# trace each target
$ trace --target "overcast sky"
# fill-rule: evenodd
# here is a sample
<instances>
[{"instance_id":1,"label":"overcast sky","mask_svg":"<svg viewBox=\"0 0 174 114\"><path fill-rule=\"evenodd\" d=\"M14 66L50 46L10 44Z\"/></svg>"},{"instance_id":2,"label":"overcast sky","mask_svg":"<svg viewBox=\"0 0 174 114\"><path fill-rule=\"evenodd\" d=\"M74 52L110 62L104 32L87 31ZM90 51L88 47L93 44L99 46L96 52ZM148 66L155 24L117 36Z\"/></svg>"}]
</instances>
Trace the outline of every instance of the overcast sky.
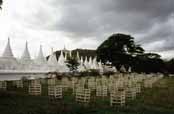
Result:
<instances>
[{"instance_id":1,"label":"overcast sky","mask_svg":"<svg viewBox=\"0 0 174 114\"><path fill-rule=\"evenodd\" d=\"M13 51L16 57L20 57L23 51L26 39L28 41L30 50L32 57L36 57L40 43L43 45L44 53L47 56L50 52L50 48L52 47L56 50L62 49L65 44L68 49L83 48L95 49L109 36L114 33L123 33L132 35L135 39L137 43L142 45L148 52L159 52L165 58L174 57L174 0L4 0L3 8L0 14L0 55L3 51L8 37L10 37Z\"/></svg>"}]
</instances>

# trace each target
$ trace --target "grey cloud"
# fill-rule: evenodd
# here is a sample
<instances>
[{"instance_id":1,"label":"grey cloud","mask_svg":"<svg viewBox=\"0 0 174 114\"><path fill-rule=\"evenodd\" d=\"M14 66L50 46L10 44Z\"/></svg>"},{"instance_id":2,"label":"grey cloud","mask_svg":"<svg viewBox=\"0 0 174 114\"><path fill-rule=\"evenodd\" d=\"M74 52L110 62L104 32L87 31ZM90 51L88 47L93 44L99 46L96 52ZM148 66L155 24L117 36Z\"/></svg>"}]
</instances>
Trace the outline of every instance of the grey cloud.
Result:
<instances>
[{"instance_id":1,"label":"grey cloud","mask_svg":"<svg viewBox=\"0 0 174 114\"><path fill-rule=\"evenodd\" d=\"M73 1L64 0L64 2L62 2L63 11L63 15L60 22L59 22L55 24L55 28L63 31L75 36L75 38L79 38L85 36L92 36L96 35L96 36L105 32L122 31L126 31L132 33L142 32L146 32L148 29L152 28L155 23L160 23L167 20L166 19L173 13L174 9L173 7L174 1L170 0L155 0L151 1L145 0L112 0L91 0L83 2L80 0L71 0Z\"/></svg>"},{"instance_id":2,"label":"grey cloud","mask_svg":"<svg viewBox=\"0 0 174 114\"><path fill-rule=\"evenodd\" d=\"M174 50L174 19L172 15L171 17L169 17L167 21L162 23L158 23L155 25L157 26L149 30L144 37L142 37L140 42L145 45L151 43L159 41L164 41L162 42L164 43L159 46L157 46L158 48L152 50L162 51L169 50Z\"/></svg>"},{"instance_id":3,"label":"grey cloud","mask_svg":"<svg viewBox=\"0 0 174 114\"><path fill-rule=\"evenodd\" d=\"M79 41L83 39L87 39L92 38L96 41L100 42L106 39L106 34L111 34L115 32L120 32L127 33L133 35L142 34L140 35L144 37L136 38L140 43L144 45L158 41L163 40L165 43L155 50L174 50L174 39L173 41L174 36L173 31L174 33L174 21L168 21L174 19L174 0L84 0L47 0L44 6L40 7L38 11L30 18L32 18L30 22L27 22L32 26L30 27L41 29L46 29L52 31L60 31L64 33L72 40ZM61 16L60 21L57 17ZM154 29L155 26L158 25L158 27Z\"/></svg>"}]
</instances>

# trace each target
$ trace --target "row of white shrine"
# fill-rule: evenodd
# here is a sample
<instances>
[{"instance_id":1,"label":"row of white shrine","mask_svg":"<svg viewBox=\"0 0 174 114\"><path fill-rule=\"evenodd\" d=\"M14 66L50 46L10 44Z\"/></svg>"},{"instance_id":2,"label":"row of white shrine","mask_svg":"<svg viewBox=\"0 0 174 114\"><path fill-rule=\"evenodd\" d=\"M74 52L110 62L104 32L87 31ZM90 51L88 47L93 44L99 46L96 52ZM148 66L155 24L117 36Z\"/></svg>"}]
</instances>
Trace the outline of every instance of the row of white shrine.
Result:
<instances>
[{"instance_id":1,"label":"row of white shrine","mask_svg":"<svg viewBox=\"0 0 174 114\"><path fill-rule=\"evenodd\" d=\"M0 71L21 71L25 72L31 71L50 72L54 71L59 72L68 72L70 71L66 64L67 56L70 56L71 58L71 51L67 52L69 53L64 53L62 49L62 51L57 61L56 55L52 50L52 52L48 59L48 60L44 57L42 49L42 46L40 46L40 50L37 57L38 58L32 59L31 58L28 47L28 43L26 41L26 44L25 49L21 58L19 59L14 57L11 47L10 43L10 39L9 38L5 49L4 52L0 58ZM83 59L82 55L80 58L78 51L76 56L78 61L80 65L79 65L77 70L80 72L85 71L91 69L95 69L100 71L101 73L108 69L109 70L111 70L115 72L117 71L115 67L110 68L105 66L101 62L98 62L96 56L95 58L89 57L90 58L84 57Z\"/></svg>"}]
</instances>

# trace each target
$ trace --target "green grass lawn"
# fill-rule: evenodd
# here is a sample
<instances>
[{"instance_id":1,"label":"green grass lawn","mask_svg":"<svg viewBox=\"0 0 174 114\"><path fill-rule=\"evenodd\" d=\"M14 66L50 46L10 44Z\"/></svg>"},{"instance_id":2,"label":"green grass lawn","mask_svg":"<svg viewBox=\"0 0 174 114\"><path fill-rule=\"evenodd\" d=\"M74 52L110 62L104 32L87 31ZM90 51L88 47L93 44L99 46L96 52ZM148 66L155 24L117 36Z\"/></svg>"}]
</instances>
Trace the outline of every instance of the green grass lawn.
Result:
<instances>
[{"instance_id":1,"label":"green grass lawn","mask_svg":"<svg viewBox=\"0 0 174 114\"><path fill-rule=\"evenodd\" d=\"M15 91L0 91L0 114L174 114L174 78L164 78L157 82L152 89L143 89L142 93L137 99L133 101L128 103L125 107L119 108L113 108L109 106L109 98L101 99L103 98L97 98L93 97L92 99L95 99L87 106L82 106L76 103L74 99L75 99L74 96L70 95L70 92L68 92L64 93L64 98L61 100L52 100L50 99L46 96L30 96L26 94L21 90L20 89L14 92Z\"/></svg>"}]
</instances>

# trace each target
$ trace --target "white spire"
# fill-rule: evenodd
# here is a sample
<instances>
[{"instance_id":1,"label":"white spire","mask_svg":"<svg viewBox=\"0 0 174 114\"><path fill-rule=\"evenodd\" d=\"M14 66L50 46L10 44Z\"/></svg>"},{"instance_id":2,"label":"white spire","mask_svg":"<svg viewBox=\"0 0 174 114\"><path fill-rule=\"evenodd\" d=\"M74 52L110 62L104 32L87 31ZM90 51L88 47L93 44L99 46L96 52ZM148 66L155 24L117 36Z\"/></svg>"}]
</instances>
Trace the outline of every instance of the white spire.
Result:
<instances>
[{"instance_id":1,"label":"white spire","mask_svg":"<svg viewBox=\"0 0 174 114\"><path fill-rule=\"evenodd\" d=\"M70 59L72 56L72 51L70 49L69 54Z\"/></svg>"},{"instance_id":2,"label":"white spire","mask_svg":"<svg viewBox=\"0 0 174 114\"><path fill-rule=\"evenodd\" d=\"M25 49L21 58L21 59L30 60L31 60L30 54L28 48L28 42L26 42Z\"/></svg>"},{"instance_id":3,"label":"white spire","mask_svg":"<svg viewBox=\"0 0 174 114\"><path fill-rule=\"evenodd\" d=\"M26 70L33 70L34 66L34 64L32 60L31 59L28 48L28 43L26 42L24 51L22 56L21 57L20 61L21 65L21 69Z\"/></svg>"},{"instance_id":4,"label":"white spire","mask_svg":"<svg viewBox=\"0 0 174 114\"><path fill-rule=\"evenodd\" d=\"M93 60L93 67L94 69L98 69L97 57L96 56Z\"/></svg>"},{"instance_id":5,"label":"white spire","mask_svg":"<svg viewBox=\"0 0 174 114\"><path fill-rule=\"evenodd\" d=\"M81 56L80 63L83 64L83 56Z\"/></svg>"},{"instance_id":6,"label":"white spire","mask_svg":"<svg viewBox=\"0 0 174 114\"><path fill-rule=\"evenodd\" d=\"M52 52L48 59L48 64L53 66L57 65L57 61L56 56L53 51L53 48L51 48L51 52Z\"/></svg>"},{"instance_id":7,"label":"white spire","mask_svg":"<svg viewBox=\"0 0 174 114\"><path fill-rule=\"evenodd\" d=\"M13 55L10 43L10 38L8 38L8 41L6 47L2 56L3 57L8 57L8 58L12 57L13 59Z\"/></svg>"},{"instance_id":8,"label":"white spire","mask_svg":"<svg viewBox=\"0 0 174 114\"><path fill-rule=\"evenodd\" d=\"M63 51L61 51L61 53L59 57L58 62L61 66L62 65L65 63L65 59L63 55Z\"/></svg>"},{"instance_id":9,"label":"white spire","mask_svg":"<svg viewBox=\"0 0 174 114\"><path fill-rule=\"evenodd\" d=\"M81 56L80 61L80 65L78 67L78 71L80 72L85 71L85 69L83 60L83 56Z\"/></svg>"},{"instance_id":10,"label":"white spire","mask_svg":"<svg viewBox=\"0 0 174 114\"><path fill-rule=\"evenodd\" d=\"M42 47L42 45L40 45L40 49L36 60L37 60L38 63L46 63L46 59L43 54Z\"/></svg>"},{"instance_id":11,"label":"white spire","mask_svg":"<svg viewBox=\"0 0 174 114\"><path fill-rule=\"evenodd\" d=\"M67 66L65 62L66 61L63 54L63 52L62 50L58 60L58 70L60 70L60 72L69 72L69 68Z\"/></svg>"},{"instance_id":12,"label":"white spire","mask_svg":"<svg viewBox=\"0 0 174 114\"><path fill-rule=\"evenodd\" d=\"M101 60L100 61L98 64L99 64L99 69L100 73L103 73L103 66Z\"/></svg>"},{"instance_id":13,"label":"white spire","mask_svg":"<svg viewBox=\"0 0 174 114\"><path fill-rule=\"evenodd\" d=\"M90 57L89 60L88 64L89 64L90 69L93 69L93 64L92 57Z\"/></svg>"},{"instance_id":14,"label":"white spire","mask_svg":"<svg viewBox=\"0 0 174 114\"><path fill-rule=\"evenodd\" d=\"M65 53L65 57L64 58L66 62L68 58L67 56L67 53Z\"/></svg>"}]
</instances>

